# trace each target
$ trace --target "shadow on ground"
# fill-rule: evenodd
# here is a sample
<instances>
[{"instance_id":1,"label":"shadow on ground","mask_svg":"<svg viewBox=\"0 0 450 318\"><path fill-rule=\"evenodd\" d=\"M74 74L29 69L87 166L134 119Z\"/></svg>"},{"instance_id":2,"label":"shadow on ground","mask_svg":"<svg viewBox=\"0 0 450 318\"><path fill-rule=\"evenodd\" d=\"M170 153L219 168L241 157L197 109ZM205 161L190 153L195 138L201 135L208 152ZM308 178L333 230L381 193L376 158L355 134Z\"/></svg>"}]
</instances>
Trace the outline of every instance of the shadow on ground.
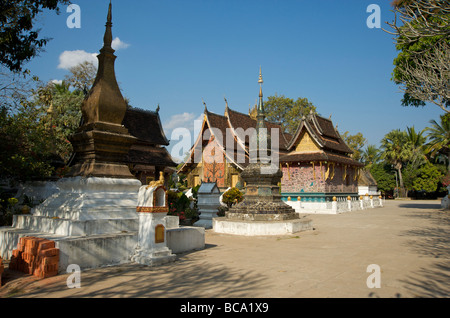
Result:
<instances>
[{"instance_id":1,"label":"shadow on ground","mask_svg":"<svg viewBox=\"0 0 450 318\"><path fill-rule=\"evenodd\" d=\"M450 256L450 211L443 211L434 205L421 204L417 205L412 204L408 207L419 209L437 209L429 212L423 210L408 212L406 216L416 218L422 219L424 223L424 227L419 227L404 232L402 235L409 237L407 247L411 248L422 256L435 258L437 260L432 265L426 268L421 268L417 273L413 273L406 279L402 281L412 294L418 297L448 297L450 294L450 264L449 260Z\"/></svg>"},{"instance_id":2,"label":"shadow on ground","mask_svg":"<svg viewBox=\"0 0 450 318\"><path fill-rule=\"evenodd\" d=\"M53 293L64 293L64 297L83 297L90 298L94 297L109 298L117 297L136 298L144 297L163 298L208 297L212 298L231 297L242 297L249 294L256 288L271 288L265 283L266 278L253 272L249 269L231 269L224 265L213 265L206 260L199 264L197 260L194 266L187 255L181 255L175 263L154 267L149 267L136 264L127 264L115 267L94 269L81 272L81 288L75 289L69 289L66 284L68 274L61 275L52 283L45 283L45 294L41 294L38 281L28 282L26 286L15 286L11 293L3 292L8 297L18 297L22 295L28 297L52 297Z\"/></svg>"},{"instance_id":3,"label":"shadow on ground","mask_svg":"<svg viewBox=\"0 0 450 318\"><path fill-rule=\"evenodd\" d=\"M401 208L420 209L427 209L431 210L433 209L437 210L441 209L441 205L436 203L429 203L431 204L425 203L414 203L414 201L411 201L411 203L404 204L400 204L399 207Z\"/></svg>"}]
</instances>

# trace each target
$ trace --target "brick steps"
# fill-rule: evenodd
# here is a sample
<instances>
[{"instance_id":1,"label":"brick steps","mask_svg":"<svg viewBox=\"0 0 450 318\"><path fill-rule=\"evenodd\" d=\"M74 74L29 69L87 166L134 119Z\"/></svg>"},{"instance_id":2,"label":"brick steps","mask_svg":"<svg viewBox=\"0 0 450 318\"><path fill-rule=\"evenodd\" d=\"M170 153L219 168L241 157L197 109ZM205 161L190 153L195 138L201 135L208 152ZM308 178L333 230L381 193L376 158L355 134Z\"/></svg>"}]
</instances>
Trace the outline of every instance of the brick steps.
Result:
<instances>
[{"instance_id":1,"label":"brick steps","mask_svg":"<svg viewBox=\"0 0 450 318\"><path fill-rule=\"evenodd\" d=\"M20 238L17 245L17 249L13 250L11 260L9 265L9 269L23 272L41 278L45 278L57 275L58 274L59 260L59 249L55 247L55 241L50 240L40 237L26 236Z\"/></svg>"}]
</instances>

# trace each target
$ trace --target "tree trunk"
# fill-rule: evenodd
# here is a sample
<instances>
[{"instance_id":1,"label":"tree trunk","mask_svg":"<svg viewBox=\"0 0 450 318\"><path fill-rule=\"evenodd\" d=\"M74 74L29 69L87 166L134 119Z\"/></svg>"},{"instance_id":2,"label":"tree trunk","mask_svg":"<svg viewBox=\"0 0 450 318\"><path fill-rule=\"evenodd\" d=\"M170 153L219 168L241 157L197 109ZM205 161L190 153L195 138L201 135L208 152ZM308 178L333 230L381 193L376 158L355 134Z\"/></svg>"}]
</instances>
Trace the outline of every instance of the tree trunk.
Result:
<instances>
[{"instance_id":1,"label":"tree trunk","mask_svg":"<svg viewBox=\"0 0 450 318\"><path fill-rule=\"evenodd\" d=\"M400 164L401 165L397 165L397 167L396 167L398 171L399 178L400 196L401 197L405 197L405 190L404 186L403 179L401 171L402 165Z\"/></svg>"}]
</instances>

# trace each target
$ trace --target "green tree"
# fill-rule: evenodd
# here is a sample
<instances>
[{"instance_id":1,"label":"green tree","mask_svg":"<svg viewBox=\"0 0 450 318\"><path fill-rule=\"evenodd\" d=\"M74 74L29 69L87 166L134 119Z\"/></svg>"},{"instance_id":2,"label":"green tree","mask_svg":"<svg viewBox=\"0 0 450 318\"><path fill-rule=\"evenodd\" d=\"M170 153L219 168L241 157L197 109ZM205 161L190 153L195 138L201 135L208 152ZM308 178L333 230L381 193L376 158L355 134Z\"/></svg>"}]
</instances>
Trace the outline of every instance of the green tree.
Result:
<instances>
[{"instance_id":1,"label":"green tree","mask_svg":"<svg viewBox=\"0 0 450 318\"><path fill-rule=\"evenodd\" d=\"M12 108L3 105L0 114L0 137L2 141L0 145L0 176L11 180L26 181L37 178L39 179L48 177L54 174L56 168L63 166L71 157L73 150L68 138L79 126L81 115L81 104L84 98L83 92L76 90L71 91L68 84L64 82L60 84L50 83L41 85L29 91L30 99L21 99L19 106Z\"/></svg>"},{"instance_id":2,"label":"green tree","mask_svg":"<svg viewBox=\"0 0 450 318\"><path fill-rule=\"evenodd\" d=\"M311 112L316 110L316 107L306 98L298 98L294 101L293 99L285 97L284 95L278 96L276 93L275 96L269 96L264 103L264 107L266 115L266 120L273 122L281 123L281 124L286 133L294 134L296 130L301 118L305 116Z\"/></svg>"},{"instance_id":3,"label":"green tree","mask_svg":"<svg viewBox=\"0 0 450 318\"><path fill-rule=\"evenodd\" d=\"M53 10L59 13L59 5L65 4L69 4L70 0L37 0L31 1L9 0L0 2L0 64L6 66L9 70L20 73L23 69L23 64L37 55L43 48L49 40L48 38L40 38L39 35L40 30L34 29L34 24L39 14L45 10Z\"/></svg>"},{"instance_id":4,"label":"green tree","mask_svg":"<svg viewBox=\"0 0 450 318\"><path fill-rule=\"evenodd\" d=\"M447 108L450 104L450 97L448 87L448 80L450 72L450 2L446 0L397 0L393 2L396 18L393 23L388 23L392 28L396 37L396 49L400 52L394 60L393 81L400 86L404 93L402 105L407 106L425 106L427 102L434 103L446 112L450 112Z\"/></svg>"},{"instance_id":5,"label":"green tree","mask_svg":"<svg viewBox=\"0 0 450 318\"><path fill-rule=\"evenodd\" d=\"M362 150L361 156L361 160L364 164L366 168L371 169L372 165L377 163L380 159L380 150L374 145L367 145L365 149Z\"/></svg>"},{"instance_id":6,"label":"green tree","mask_svg":"<svg viewBox=\"0 0 450 318\"><path fill-rule=\"evenodd\" d=\"M440 153L444 155L447 159L447 170L450 171L450 115L447 114L440 116L440 124L434 120L429 121L433 125L424 129L428 134L429 141L426 147L426 151L431 157L435 157Z\"/></svg>"},{"instance_id":7,"label":"green tree","mask_svg":"<svg viewBox=\"0 0 450 318\"><path fill-rule=\"evenodd\" d=\"M411 153L408 164L412 169L416 169L427 161L427 159L425 156L425 148L426 137L422 135L424 135L424 130L417 132L414 127L407 127L406 136L407 142L410 147Z\"/></svg>"},{"instance_id":8,"label":"green tree","mask_svg":"<svg viewBox=\"0 0 450 318\"><path fill-rule=\"evenodd\" d=\"M362 149L367 142L367 141L360 132L355 135L349 135L349 131L347 131L341 135L346 144L348 145L351 150L353 150L352 158L355 160L360 161L361 159L362 153Z\"/></svg>"},{"instance_id":9,"label":"green tree","mask_svg":"<svg viewBox=\"0 0 450 318\"><path fill-rule=\"evenodd\" d=\"M375 163L371 165L369 170L372 175L377 182L377 185L379 192L380 190L383 194L396 188L395 172L396 173L393 169L392 171L390 164L380 163Z\"/></svg>"},{"instance_id":10,"label":"green tree","mask_svg":"<svg viewBox=\"0 0 450 318\"><path fill-rule=\"evenodd\" d=\"M37 89L33 103L39 108L40 112L37 119L39 123L48 129L51 136L51 142L53 154L62 158L67 163L73 151L72 146L68 139L69 136L74 133L79 126L81 119L81 105L84 98L83 92L79 90L70 91L69 84L64 81L60 84L52 83Z\"/></svg>"},{"instance_id":11,"label":"green tree","mask_svg":"<svg viewBox=\"0 0 450 318\"><path fill-rule=\"evenodd\" d=\"M70 85L73 89L80 91L84 91L89 90L92 86L94 82L96 75L97 71L97 67L93 63L89 61L85 61L80 64L69 69L70 73L65 78L65 82Z\"/></svg>"},{"instance_id":12,"label":"green tree","mask_svg":"<svg viewBox=\"0 0 450 318\"><path fill-rule=\"evenodd\" d=\"M412 152L411 147L408 141L406 132L397 129L392 131L385 135L381 142L382 155L381 156L382 159L386 160L387 163L392 164L395 169L397 170L400 189L401 192L400 195L403 196L405 195L403 178L402 175L402 168L405 162L406 162L411 158Z\"/></svg>"},{"instance_id":13,"label":"green tree","mask_svg":"<svg viewBox=\"0 0 450 318\"><path fill-rule=\"evenodd\" d=\"M438 189L438 185L442 175L438 168L429 162L427 162L421 166L417 169L413 169L408 166L405 170L405 185L408 190L422 191L430 193L430 192L434 192Z\"/></svg>"}]
</instances>

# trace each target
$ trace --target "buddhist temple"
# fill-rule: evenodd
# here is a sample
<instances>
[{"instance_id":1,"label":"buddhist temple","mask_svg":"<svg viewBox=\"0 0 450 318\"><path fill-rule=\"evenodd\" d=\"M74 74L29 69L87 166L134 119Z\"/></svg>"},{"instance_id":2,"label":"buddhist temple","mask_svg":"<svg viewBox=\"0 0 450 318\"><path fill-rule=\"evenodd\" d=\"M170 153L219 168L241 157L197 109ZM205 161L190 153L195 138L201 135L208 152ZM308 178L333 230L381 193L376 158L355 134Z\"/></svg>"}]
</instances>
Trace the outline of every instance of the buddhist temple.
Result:
<instances>
[{"instance_id":1,"label":"buddhist temple","mask_svg":"<svg viewBox=\"0 0 450 318\"><path fill-rule=\"evenodd\" d=\"M274 150L278 152L280 168L282 172L281 187L280 192L283 200L295 202L299 200L305 203L325 203L333 200L346 201L349 197L353 200L358 200L358 182L361 175L363 164L351 158L353 152L346 144L333 124L330 118L324 118L313 111L306 116L299 118L296 132L292 135L284 132L281 125L263 120L270 136L277 137L279 146ZM203 124L198 137L190 152L189 156L177 173L186 174L189 188L204 182L216 182L219 188L223 191L230 187L237 187L243 189L245 185L241 175L242 171L249 165L251 157L249 135L241 133L257 126L257 111L256 107L247 114L231 109L226 101L224 116L209 111L205 105Z\"/></svg>"},{"instance_id":2,"label":"buddhist temple","mask_svg":"<svg viewBox=\"0 0 450 318\"><path fill-rule=\"evenodd\" d=\"M192 187L204 182L216 182L218 186L222 191L230 187L236 187L240 188L244 186L243 181L240 174L250 162L250 134L245 134L245 132L249 132L251 128L256 128L257 121L255 112L256 107L247 114L231 109L226 101L224 116L208 111L205 104L203 123L198 137L195 143L191 148L189 157L178 171L179 173L187 175L188 186ZM286 153L287 146L292 136L286 133L284 133L280 124L265 121L266 126L270 132L272 128L276 129L280 146L279 151L280 155ZM227 134L232 137L227 139Z\"/></svg>"},{"instance_id":3,"label":"buddhist temple","mask_svg":"<svg viewBox=\"0 0 450 318\"><path fill-rule=\"evenodd\" d=\"M313 112L301 119L296 132L287 147L287 153L279 157L283 172L282 185L282 194L285 198L289 197L293 200L300 199L304 201L324 202L337 196L345 197L358 195L358 181L363 164L351 158L352 151L345 143L330 119L324 118Z\"/></svg>"}]
</instances>

